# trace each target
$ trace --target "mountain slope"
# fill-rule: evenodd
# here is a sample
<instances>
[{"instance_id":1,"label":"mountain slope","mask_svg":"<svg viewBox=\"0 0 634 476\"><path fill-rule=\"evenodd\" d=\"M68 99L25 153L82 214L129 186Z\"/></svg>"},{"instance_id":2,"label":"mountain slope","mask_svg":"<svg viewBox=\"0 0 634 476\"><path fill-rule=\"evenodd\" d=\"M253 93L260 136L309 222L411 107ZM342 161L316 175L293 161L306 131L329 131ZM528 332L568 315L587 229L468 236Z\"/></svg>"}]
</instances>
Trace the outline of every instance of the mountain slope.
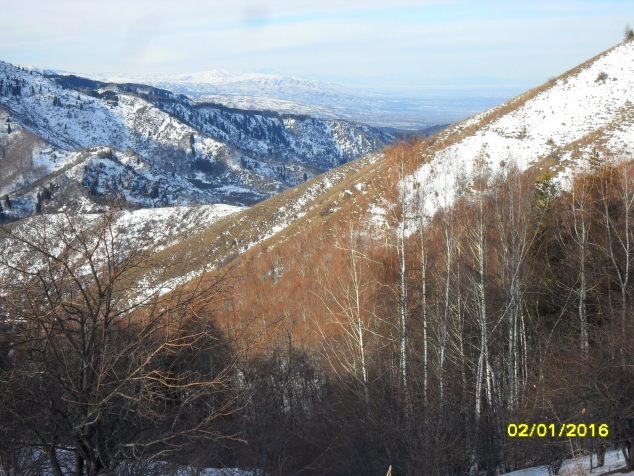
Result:
<instances>
[{"instance_id":1,"label":"mountain slope","mask_svg":"<svg viewBox=\"0 0 634 476\"><path fill-rule=\"evenodd\" d=\"M234 382L249 393L236 417L248 443L231 451L230 465L278 473L335 474L384 474L387 467L399 474L499 474L543 463L551 473L572 469L582 473L580 454L585 445L616 445L634 468L632 425L623 424L634 408L631 362L633 358L631 311L632 281L623 282L621 270L630 266L634 252L629 241L612 246L611 240L633 231L630 219L634 201L630 160L610 170L608 160L602 173L579 178L593 183L592 203L580 204L565 190L569 174L617 151L631 160L634 41L617 46L535 90L411 145L401 144L345 164L246 209L160 240L150 269L137 269L130 278L141 296L166 293L185 282L184 291L193 290L204 281L191 279L205 273L231 281L230 294L222 302L199 313L203 321L213 320L243 350ZM520 427L531 421L538 437L512 441L511 426ZM563 432L572 427L587 436L599 426L598 437L573 439ZM104 147L89 152L115 162ZM592 229L580 243L578 225ZM13 229L46 217L15 223ZM608 453L608 465L613 464L615 453Z\"/></svg>"},{"instance_id":2,"label":"mountain slope","mask_svg":"<svg viewBox=\"0 0 634 476\"><path fill-rule=\"evenodd\" d=\"M317 475L347 464L342 474L370 474L391 464L400 465L402 474L434 474L501 473L545 463L556 473L574 444L562 439L559 446L550 438L509 442L505 426L510 422L552 422L609 421L611 431L624 414L632 414L631 367L624 371L618 361L619 347L631 361L631 327L621 326L615 274L607 275L598 260L586 263L593 282L587 308L593 342L587 354L578 346L580 311L578 246L559 220L550 220L548 231L569 240L566 259L557 254L562 244L558 241L551 263L532 242L538 232L535 179L554 175L565 188L567 174L588 164L596 148L600 154L630 146L634 131L631 113L634 43L621 44L547 84L410 147L394 147L382 158L353 170L355 161L324 176L341 171L343 177L321 190L317 178L264 202L158 254L167 263L179 263L173 279L214 267L231 271L238 280L229 306L215 316L227 329L246 329L254 341L277 330L262 353L282 362L280 374L289 375L291 358L301 370L287 379L288 386L265 395L289 395L323 372L325 393L340 384L342 390L324 404L332 410L329 427L319 400L305 418L306 434L328 434L314 459L325 458L323 467L309 462ZM533 168L533 173L521 177L522 218L510 218L512 195L492 192L480 210L478 200L490 193L476 181L476 159L491 172ZM424 265L414 209L422 192L430 222L426 247L431 261ZM542 265L510 268L509 246L525 227L521 255ZM594 305L599 286L606 286L604 307L597 311ZM297 214L298 197L311 187L315 192ZM512 295L512 277L521 274L526 287ZM612 438L615 445L633 436L630 427ZM518 374L519 405L512 404L513 379ZM270 440L267 427L260 435L255 429L251 442ZM492 442L482 443L477 431L484 427ZM368 434L375 435L380 444L368 451ZM553 212L561 208L574 217L569 203L562 200ZM337 454L337 444L344 455L329 462L330 451ZM406 446L411 456L392 456ZM311 439L295 454L310 451ZM304 407L289 416L300 420ZM369 414L380 423L365 425ZM616 225L621 232L624 223L615 216ZM282 442L278 454L289 454ZM564 258L568 265L553 270ZM300 403L312 402L310 393ZM428 265L426 279L420 269ZM373 462L357 470L369 458Z\"/></svg>"},{"instance_id":3,"label":"mountain slope","mask_svg":"<svg viewBox=\"0 0 634 476\"><path fill-rule=\"evenodd\" d=\"M417 145L407 166L409 174L404 180L410 190L410 201L413 197L413 190L425 181L428 213L432 214L442 203L449 203L458 173L468 175L478 154L484 154L490 168L495 170L512 160L522 169L530 167L554 174L565 172L587 160L596 147L622 148L629 145L634 137L634 122L631 90L634 85L634 43L629 42L617 46L553 80L497 107L449 127ZM244 253L261 253L249 250L259 243L266 243L266 248L282 245L290 233L319 234L317 230L329 223L346 221L353 216L360 217L377 230L386 226L385 216L394 205L390 190L398 179L385 160L375 156L347 165L300 185L296 189L259 204L196 235L189 235L186 240L161 252L171 262L185 262L182 267L173 270L174 276L217 267ZM214 106L188 104L184 101L170 101L158 94L151 94L158 105L156 115L166 114L161 109L170 110L169 118L184 129L187 121L202 130L222 131L237 144L255 140L254 135L240 139L242 125L250 120L250 113L244 112L230 120L223 119L223 110L212 116L211 110ZM277 136L276 128L263 129L270 139ZM123 96L131 103L136 97ZM189 257L186 261L179 257L183 253ZM174 117L184 118L177 122Z\"/></svg>"},{"instance_id":4,"label":"mountain slope","mask_svg":"<svg viewBox=\"0 0 634 476\"><path fill-rule=\"evenodd\" d=\"M430 215L443 203L450 204L458 174L468 175L478 154L483 153L490 168L494 171L510 161L515 162L520 169L533 168L556 175L585 164L596 147L622 148L629 146L634 138L634 43L628 42L615 47L557 78L506 103L450 127L416 145L406 165L409 172L404 181L410 191L408 200L414 200L414 190L425 182L427 211ZM385 217L394 205L393 188L398 179L387 160L383 159L367 164L362 161L353 169L346 167L330 172L343 174L337 186L321 189L304 208L306 212L296 219L274 220L284 210L289 210L287 217L294 217L297 198L296 193L280 195L270 202L266 201L233 219L249 223L257 216L263 216L261 225L245 231L231 251L215 244L224 231L222 224L191 239L199 250L204 250L207 263L221 264L261 242L267 250L277 246L283 247L287 237L295 233L317 237L336 223L343 224L355 216L378 230L386 225ZM173 256L169 259L178 260L179 246L163 251ZM297 189L297 193L319 183L310 181ZM246 255L262 253L262 247Z\"/></svg>"},{"instance_id":5,"label":"mountain slope","mask_svg":"<svg viewBox=\"0 0 634 476\"><path fill-rule=\"evenodd\" d=\"M515 98L495 108L477 115L440 133L432 146L423 151L424 159L431 162L420 170L419 177L432 168L434 163L449 156L469 174L473 160L482 149L490 156L488 162L493 169L499 168L501 163L510 159L516 161L521 168L532 167L555 174L577 166L580 160L587 160L596 147L606 147L614 150L631 147L634 136L634 96L631 91L634 84L634 43L627 42L609 50L542 86Z\"/></svg>"}]
</instances>

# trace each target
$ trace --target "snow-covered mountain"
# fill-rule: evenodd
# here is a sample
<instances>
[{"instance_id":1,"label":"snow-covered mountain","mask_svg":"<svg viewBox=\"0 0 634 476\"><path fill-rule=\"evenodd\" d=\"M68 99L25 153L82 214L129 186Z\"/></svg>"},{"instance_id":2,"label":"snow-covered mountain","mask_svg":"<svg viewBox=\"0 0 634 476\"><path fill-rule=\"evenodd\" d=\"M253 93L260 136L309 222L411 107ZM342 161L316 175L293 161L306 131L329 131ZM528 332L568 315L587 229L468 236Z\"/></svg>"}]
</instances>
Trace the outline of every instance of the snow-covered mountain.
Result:
<instances>
[{"instance_id":1,"label":"snow-covered mountain","mask_svg":"<svg viewBox=\"0 0 634 476\"><path fill-rule=\"evenodd\" d=\"M265 202L235 216L236 223L259 222L258 227L242 227L233 252L244 252L265 239L274 238L296 222L324 210L346 213L337 204L356 202L329 195L352 174L357 177L345 197L364 196L364 212L380 227L387 205L370 176L366 177L360 167L368 167L375 172L383 166L379 155L348 170L336 170L312 184L300 184L306 179L380 147L390 139L371 128L340 121L325 121L307 117L239 110L194 101L168 91L130 83L114 85L68 76L44 76L4 64L5 79L0 102L5 111L0 121L12 128L12 133L1 135L6 153L0 172L0 203L5 211L25 194L30 200L24 207L31 210L41 205L46 211L48 195L72 196L71 192L57 193L67 184L81 182L89 194L79 193L74 206L86 210L100 206L94 199L123 186L127 200L144 206L187 205L224 200L249 204L299 183L298 191L278 197L272 209ZM483 150L492 170L513 159L521 168L536 167L557 174L583 164L595 147L627 148L634 138L634 112L632 93L634 82L634 43L626 42L539 87L494 108L445 129L421 144L421 167L406 180L412 185L427 180L430 212L442 195L452 195L452 177L429 181L430 173L449 161L454 169L468 173L476 156ZM22 164L11 152L26 148L32 151L32 164ZM99 128L91 129L87 114L100 117ZM108 144L112 147L91 147L93 143ZM206 247L202 232L198 248ZM49 177L61 177L50 187Z\"/></svg>"},{"instance_id":2,"label":"snow-covered mountain","mask_svg":"<svg viewBox=\"0 0 634 476\"><path fill-rule=\"evenodd\" d=\"M280 356L252 369L268 381L259 405L239 425L257 428L248 444L270 441L271 427L291 415L277 436L326 434L323 441L307 438L305 446L284 444L265 451L263 459L233 452L241 467L265 470L272 453L286 459L307 448L318 448L305 464L322 474L342 463L355 467L371 453L365 450L365 428L383 444L417 453L408 468L419 469L421 449L430 444L442 474L510 471L511 467L545 464L513 474L535 475L558 471L585 474L601 472L567 440L542 439L548 452L536 445L527 449L496 443L480 446L476 421L499 442L505 435L503 420L488 427L500 408L518 422L544 413L536 401L548 398L548 421L589 419L604 409L619 423L631 403L625 366L614 363L620 344L629 338L622 326L620 308L612 312L614 272L590 271L594 283L605 281L605 309L591 332L598 337L586 354L569 339L577 330L576 283L562 294L556 280L574 268L543 271L558 265L537 252L545 267L526 266L526 274L547 274L525 289L530 298L517 307L522 321L531 324L522 341L526 394L517 409L508 405L509 329L528 327L508 319L507 274L525 273L523 265L508 267L510 243L525 256L533 255L533 241L517 245L513 224L523 222L525 237L535 233L534 181L525 189L526 219L508 218L522 207L499 208L514 192L490 194L491 205L478 210L480 242L469 233L478 227L471 219L475 161L493 173L504 173L509 163L538 172L529 180L551 179L565 188L571 173L612 152L631 162L634 137L634 41L626 41L541 86L413 144L348 159L383 140L372 128L305 117L235 110L191 100L160 89L132 84L108 85L67 76L46 77L21 70L11 71L0 88L3 157L0 161L0 194L0 203L5 214L25 205L43 211L105 209L115 190L123 190L127 201L141 205L200 203L231 187L265 195L279 185L280 192L247 208L219 206L124 210L113 221L117 244L153 248L152 265L135 271L131 296L142 299L170 291L212 270L233 272L230 300L214 307L213 318L248 342L259 342ZM2 228L20 234L16 241L0 240L0 252L6 263L0 277L16 275L11 255L22 252L24 271L41 264L29 258L30 238L44 235L67 215L47 213ZM429 405L400 395L423 395L422 343L435 350L445 345L441 326L448 326L447 388L439 384L438 373L430 380ZM431 220L427 243L402 239L420 225L422 197L430 217L441 207L448 211L456 198L467 201L443 224ZM365 325L373 343L372 380L362 380L357 349L366 349L363 339L346 340L345 333ZM596 440L621 446L605 454L608 473L622 467L623 441L631 441L631 428L610 424L610 439ZM419 422L431 415L444 435L423 440L406 417L411 408ZM105 143L95 144L81 134L83 110L97 115L102 123L84 132ZM315 383L315 392L300 393L288 414L286 396ZM319 167L330 170L289 187L301 171L317 172ZM362 427L353 422L370 411L380 424ZM421 253L441 243L440 249L431 249L427 275L421 274ZM77 226L59 248L85 236ZM102 216L74 216L68 222L98 221ZM274 417L259 420L275 396ZM546 296L546 287L566 301L560 305ZM550 343L567 356L559 361L547 348ZM443 226L453 235L443 253ZM562 232L554 252L559 253L569 235ZM452 265L447 256L454 251L463 258ZM341 426L342 407L353 424ZM291 368L290 359L314 364ZM320 391L341 382L341 392ZM433 351L430 367L435 368L440 352ZM82 268L81 251L70 256ZM333 450L336 458L314 463ZM481 402L482 420L472 419ZM332 362L332 381L323 378ZM428 305L429 322L419 318ZM606 230L613 228L606 207ZM247 381L241 367L239 385ZM564 461L569 448L575 459ZM558 219L547 226L560 227Z\"/></svg>"},{"instance_id":3,"label":"snow-covered mountain","mask_svg":"<svg viewBox=\"0 0 634 476\"><path fill-rule=\"evenodd\" d=\"M196 103L187 97L164 90L137 84L110 84L69 75L47 74L0 62L0 143L4 152L0 164L0 196L4 197L5 213L18 217L48 205L47 200L61 189L65 198L75 197L72 208L86 210L119 193L129 202L148 207L218 203L252 204L306 180L324 171L378 149L390 142L392 137L377 129L340 120L320 120L305 116L285 115L271 112L237 110L214 104ZM76 193L71 190L84 190L88 194Z\"/></svg>"},{"instance_id":4,"label":"snow-covered mountain","mask_svg":"<svg viewBox=\"0 0 634 476\"><path fill-rule=\"evenodd\" d=\"M237 307L245 300L243 315L232 307L231 319L241 315L250 324L257 315L265 329L275 326L294 330L301 326L314 326L305 332L306 341L324 342L327 330L318 321L320 314L332 317L323 309L324 299L310 300L327 284L335 283L337 296L350 296L345 279L355 280L344 266L335 269L334 249L338 247L349 256L386 253L397 242L398 230L412 232L414 219L401 228L399 213L416 200L415 191L425 193L430 217L440 206L452 207L457 179L463 178L464 193L468 193L475 158L483 159L494 174L513 161L522 171L531 167L543 173L538 178L553 176L565 187L568 173L587 165L597 149L601 155L608 149L630 159L634 137L634 40L613 48L559 77L504 104L448 128L408 149L396 149L408 161L405 168L382 158L355 161L232 216L231 220L189 237L188 241L162 250L160 258L176 263L187 263L174 271L174 277L199 274L210 266L220 267L231 261L242 277ZM565 470L588 474L589 459L576 458ZM394 273L391 283L398 290L396 262L385 259L376 267ZM543 464L529 452L521 455L518 465ZM465 314L475 321L475 312L458 310L455 317L456 327L463 325ZM419 270L420 256L414 246L407 269ZM508 355L505 337L498 339L500 362ZM350 249L352 226L359 233L358 248ZM488 318L499 324L504 311L487 311ZM478 277L477 269L468 269L472 262L446 277L465 272ZM386 312L390 331L399 324L393 313ZM466 218L455 233L470 236ZM607 470L623 464L610 453ZM546 474L544 466L515 474ZM410 196L404 196L395 190L400 178ZM442 288L434 288L434 302L443 302ZM563 382L562 387L552 395L569 395L569 387ZM460 278L453 289L460 289L469 278ZM468 386L457 380L456 387L460 394ZM455 454L464 455L464 445L457 445ZM467 333L477 342L477 327ZM461 399L454 407L471 409ZM607 361L593 368L606 369L612 365ZM406 283L418 286L419 274ZM412 305L411 320L417 320L419 315ZM556 366L553 381L561 375L561 367ZM399 153L389 153L387 158L398 161ZM441 251L434 263L444 265ZM550 286L552 273L541 282ZM500 264L492 259L488 262L492 269ZM375 274L368 273L366 282L375 279ZM478 351L470 361L475 368ZM436 266L430 268L430 275L439 272ZM598 326L592 330L598 334L604 331ZM543 352L536 344L531 352ZM495 367L496 376L506 373ZM486 213L497 213L493 205ZM359 403L363 404L363 393L359 392ZM478 245L472 241L474 255ZM403 180L403 168L409 171ZM533 402L531 393L525 401ZM596 279L607 279L600 273ZM552 414L559 415L551 405ZM583 381L578 388L586 388Z\"/></svg>"}]
</instances>

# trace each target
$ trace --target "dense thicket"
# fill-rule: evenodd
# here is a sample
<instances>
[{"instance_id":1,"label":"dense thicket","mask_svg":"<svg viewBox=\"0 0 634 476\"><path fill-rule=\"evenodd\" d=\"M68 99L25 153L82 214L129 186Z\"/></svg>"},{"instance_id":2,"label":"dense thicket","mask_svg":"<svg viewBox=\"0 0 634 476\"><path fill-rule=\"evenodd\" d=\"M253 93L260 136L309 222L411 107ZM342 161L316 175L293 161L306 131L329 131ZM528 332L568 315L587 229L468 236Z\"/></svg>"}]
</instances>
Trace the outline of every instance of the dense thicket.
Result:
<instances>
[{"instance_id":1,"label":"dense thicket","mask_svg":"<svg viewBox=\"0 0 634 476\"><path fill-rule=\"evenodd\" d=\"M594 151L587 169L559 182L534 170L521 173L511 158L493 173L485 149L475 156L473 172L464 174L454 168L451 158L413 183L405 178L418 164L416 147L401 146L388 151L389 167L368 181L383 191L381 220L368 221L364 206L326 215L273 246L262 245L239 260L234 268L240 277L222 306L210 306L200 293L189 305L184 293L173 309L164 305L136 311L138 316L183 316L180 338L193 335L185 323L208 323L203 339L173 350L174 360L159 360L152 404L139 413L127 394L122 395L126 414L112 413L146 436L164 433L164 425L173 421L172 411L183 410L189 417L182 425L203 422L206 436L225 437L222 444L193 432L191 440L179 440L179 452L124 453L125 458L188 464L257 468L268 474L332 474L351 475L418 474L434 475L495 474L546 463L556 475L564 458L584 452L602 453L607 445L621 449L630 468L634 469L634 339L632 263L634 256L634 178L629 155ZM22 359L3 354L1 379L21 383L1 392L4 404L2 447L24 450L26 441L43 453L55 448L82 456L83 434L77 423L62 425L53 416L71 406L88 426L102 423L65 394L65 381L52 379L49 355L34 349L52 338L38 333L20 342ZM608 423L609 438L508 438L508 423ZM60 314L53 302L43 300L61 274L29 282L3 310L10 319L28 309L35 323L52 314L69 320L73 313ZM209 356L222 370L222 381L193 406L182 407L186 383L172 392L169 380L195 373L196 382L211 382L205 374L211 364L202 356ZM45 424L39 434L20 413L16 398L35 408ZM28 401L18 396L44 383L54 391ZM151 418L155 411L162 423L147 430L141 417ZM119 372L113 364L108 385L115 385ZM201 316L212 313L222 332ZM124 341L138 329L129 326L123 329ZM3 464L20 452L0 453ZM430 193L432 181L447 193ZM25 308L16 298L40 304ZM77 355L72 367L85 368Z\"/></svg>"}]
</instances>

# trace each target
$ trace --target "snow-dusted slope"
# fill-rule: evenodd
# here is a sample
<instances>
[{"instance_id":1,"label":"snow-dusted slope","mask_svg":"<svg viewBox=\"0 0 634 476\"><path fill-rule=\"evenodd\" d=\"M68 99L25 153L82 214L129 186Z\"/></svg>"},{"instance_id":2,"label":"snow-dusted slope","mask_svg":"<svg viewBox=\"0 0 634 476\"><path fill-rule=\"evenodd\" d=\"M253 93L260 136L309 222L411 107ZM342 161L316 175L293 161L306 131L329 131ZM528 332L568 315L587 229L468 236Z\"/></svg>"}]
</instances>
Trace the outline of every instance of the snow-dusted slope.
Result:
<instances>
[{"instance_id":1,"label":"snow-dusted slope","mask_svg":"<svg viewBox=\"0 0 634 476\"><path fill-rule=\"evenodd\" d=\"M318 176L308 182L262 202L231 217L206 230L192 236L187 241L177 242L160 253L161 259L179 264L170 269L170 278L176 280L185 276L191 279L204 271L219 267L267 240L283 240L289 228L309 224L318 217L324 217L334 212L353 195L361 195L365 193L359 189L333 197L330 195L357 174L380 161L384 154L377 153L368 155Z\"/></svg>"},{"instance_id":2,"label":"snow-dusted slope","mask_svg":"<svg viewBox=\"0 0 634 476\"><path fill-rule=\"evenodd\" d=\"M216 204L193 207L172 207L160 209L118 210L114 215L85 213L81 214L56 213L32 216L11 224L0 231L0 277L6 284L25 277L15 271L23 267L29 273L47 266L39 253L33 253L32 246L46 250L54 255L65 255L80 275L88 275L91 271L81 250L72 245L79 239L84 240L88 248L96 247L95 262L107 259L105 252L115 253L120 259L142 250L151 250L157 252L186 240L191 236L202 232L224 218L240 212L242 208L229 205ZM154 281L149 277L143 282L139 282L138 290L143 295L156 289L152 285L142 286ZM161 282L161 292L166 292L174 285L185 280L185 276L180 276L167 283ZM105 238L98 239L99 233L105 229ZM111 239L113 249L108 248ZM149 272L154 277L154 269ZM195 277L193 272L188 278Z\"/></svg>"},{"instance_id":3,"label":"snow-dusted slope","mask_svg":"<svg viewBox=\"0 0 634 476\"><path fill-rule=\"evenodd\" d=\"M202 132L229 144L254 157L275 158L279 165L284 164L286 169L290 163L307 165L319 171L325 171L373 151L390 140L390 136L367 126L338 120L321 120L306 116L284 115L268 111L248 111L226 108L215 104L201 103L192 106L184 102L176 102L156 99L152 101L160 108ZM288 178L294 184L301 182L293 175ZM284 178L288 172L292 173L297 171L282 170ZM255 170L263 164L252 164Z\"/></svg>"},{"instance_id":4,"label":"snow-dusted slope","mask_svg":"<svg viewBox=\"0 0 634 476\"><path fill-rule=\"evenodd\" d=\"M214 205L204 205L196 207L171 207L159 209L142 209L133 211L123 210L116 218L115 225L120 232L143 242L151 243L156 252L176 243L190 235L203 231L221 219L244 210L243 208L224 204L216 204Z\"/></svg>"},{"instance_id":5,"label":"snow-dusted slope","mask_svg":"<svg viewBox=\"0 0 634 476\"><path fill-rule=\"evenodd\" d=\"M614 151L631 149L634 137L634 42L628 42L617 46L545 85L516 98L498 107L477 115L439 133L436 143L449 145L432 148L428 155L429 162L422 166L411 179L429 183L429 207L433 208L438 201L433 196L435 192L446 197L453 196L453 179L458 170L468 174L472 170L474 160L481 151L486 155L488 164L494 171L510 160L515 161L523 170L531 166L557 173L582 165L595 148L603 146ZM429 173L433 170L437 172L450 162L453 172L443 177Z\"/></svg>"}]
</instances>

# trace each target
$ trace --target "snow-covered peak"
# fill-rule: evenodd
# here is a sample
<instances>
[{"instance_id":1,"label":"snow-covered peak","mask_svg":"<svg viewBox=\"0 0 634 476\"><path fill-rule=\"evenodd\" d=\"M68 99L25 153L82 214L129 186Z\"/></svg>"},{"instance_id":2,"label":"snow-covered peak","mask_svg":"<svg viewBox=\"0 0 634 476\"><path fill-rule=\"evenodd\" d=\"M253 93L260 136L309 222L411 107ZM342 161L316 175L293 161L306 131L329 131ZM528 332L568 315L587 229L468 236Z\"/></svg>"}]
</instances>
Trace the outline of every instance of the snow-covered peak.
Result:
<instances>
[{"instance_id":1,"label":"snow-covered peak","mask_svg":"<svg viewBox=\"0 0 634 476\"><path fill-rule=\"evenodd\" d=\"M203 72L179 74L154 73L126 75L119 73L93 73L86 76L99 80L118 83L131 82L141 83L176 91L189 91L198 95L226 92L233 94L247 93L254 94L261 94L265 92L278 96L289 93L304 94L337 95L344 94L353 95L352 91L332 83L276 74L244 72L234 73L224 70L212 70Z\"/></svg>"}]
</instances>

